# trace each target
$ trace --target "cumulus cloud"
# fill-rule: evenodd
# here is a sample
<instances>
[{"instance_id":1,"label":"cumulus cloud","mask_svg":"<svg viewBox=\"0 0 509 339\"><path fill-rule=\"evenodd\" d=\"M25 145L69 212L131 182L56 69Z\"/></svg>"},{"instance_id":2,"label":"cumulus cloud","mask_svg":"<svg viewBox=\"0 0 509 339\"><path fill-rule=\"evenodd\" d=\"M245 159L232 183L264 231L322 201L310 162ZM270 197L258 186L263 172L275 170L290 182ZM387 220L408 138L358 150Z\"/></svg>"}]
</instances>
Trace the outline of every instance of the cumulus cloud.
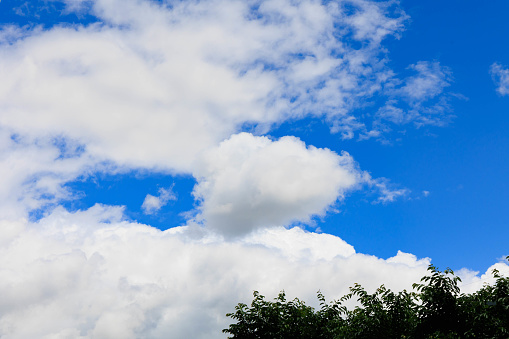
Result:
<instances>
[{"instance_id":1,"label":"cumulus cloud","mask_svg":"<svg viewBox=\"0 0 509 339\"><path fill-rule=\"evenodd\" d=\"M381 282L394 289L408 288L425 273L429 260L398 253L404 260L384 260L356 253L353 248L332 235L309 233L301 230L280 228L253 233L248 239L229 242L218 241L213 236L195 237L189 235L191 226L161 231L148 226L122 221L122 209L97 205L86 211L70 213L60 208L36 223L2 221L1 228L10 230L2 233L0 252L3 259L0 264L0 287L3 292L0 321L0 334L8 338L37 337L112 338L223 338L221 331L228 323L225 313L232 311L237 302L248 302L254 289L270 297L284 289L290 297L299 297L316 306L316 292L319 288L331 300L344 294L357 281L372 290Z\"/></svg>"},{"instance_id":2,"label":"cumulus cloud","mask_svg":"<svg viewBox=\"0 0 509 339\"><path fill-rule=\"evenodd\" d=\"M321 215L359 181L351 156L306 147L289 137L261 151L250 152L254 158L262 157L265 162L244 175L255 180L243 194L222 186L223 176L234 168L237 158L213 163L211 173L196 165L208 162L201 157L223 147L217 145L247 125L254 125L260 133L272 124L309 115L325 116L337 131L347 138L364 126L351 111L361 101L379 91L383 82L391 78L391 72L384 64L385 51L381 44L386 36L398 36L406 17L404 13L388 3L364 1L317 2L261 1L252 6L247 3L225 0L165 3L138 1L97 0L66 2L67 11L88 11L100 21L84 25L58 25L47 29L2 27L0 50L0 96L1 108L0 123L10 144L23 139L23 146L6 147L5 159L29 159L24 150L38 150L33 163L23 162L28 168L14 172L5 201L17 196L26 202L22 211L32 210L72 196L64 184L90 172L144 169L174 173L192 173L199 180L194 194L200 201L200 217L216 228L232 229L234 222L241 222L243 229L308 221L314 215ZM148 213L156 212L168 197L147 196L142 208ZM302 163L304 167L293 175L284 176L280 173ZM54 144L77 145L72 156L67 156L62 147ZM286 155L284 162L275 160L288 150L300 152L295 159ZM269 212L271 198L276 202L273 209L282 211ZM298 175L305 175L309 178L297 182ZM245 164L254 164L253 160L242 158ZM279 188L279 192L271 192L269 185ZM244 197L233 202L229 208L229 199ZM263 178L265 169L272 177ZM227 212L231 206L231 220Z\"/></svg>"},{"instance_id":3,"label":"cumulus cloud","mask_svg":"<svg viewBox=\"0 0 509 339\"><path fill-rule=\"evenodd\" d=\"M145 198L141 207L145 214L153 214L160 210L164 206L171 200L177 200L177 197L173 191L171 186L170 188L160 188L158 192L160 196L154 196L148 193Z\"/></svg>"},{"instance_id":4,"label":"cumulus cloud","mask_svg":"<svg viewBox=\"0 0 509 339\"><path fill-rule=\"evenodd\" d=\"M298 227L288 229L283 227L275 227L258 230L243 238L242 243L254 245L258 244L279 251L286 257L291 260L308 261L331 260L337 257L350 257L356 253L353 247L340 238L332 235L307 232Z\"/></svg>"},{"instance_id":5,"label":"cumulus cloud","mask_svg":"<svg viewBox=\"0 0 509 339\"><path fill-rule=\"evenodd\" d=\"M123 221L122 208L97 205L87 210L70 213L59 207L35 224L22 219L15 221L0 221L0 288L3 292L0 316L0 336L9 338L71 337L76 338L223 338L221 331L230 322L225 316L239 302L249 302L254 289L271 298L284 288L289 298L298 297L317 308L316 292L319 288L329 300L341 298L356 281L372 292L381 283L394 290L408 289L425 274L430 260L399 251L395 256L386 260L358 253L341 239L332 235L311 233L295 228L279 228L260 230L243 239L225 242L206 231L197 236L193 225L161 231L149 226ZM490 281L489 272L479 277L476 272L461 270L465 290L475 290ZM494 265L502 274L509 274L509 266L501 262Z\"/></svg>"},{"instance_id":6,"label":"cumulus cloud","mask_svg":"<svg viewBox=\"0 0 509 339\"><path fill-rule=\"evenodd\" d=\"M490 72L491 76L497 87L497 91L500 95L504 96L509 94L509 69L507 68L498 63L493 63L490 68Z\"/></svg>"},{"instance_id":7,"label":"cumulus cloud","mask_svg":"<svg viewBox=\"0 0 509 339\"><path fill-rule=\"evenodd\" d=\"M455 273L463 280L459 285L463 293L472 293L480 289L487 284L493 285L496 280L493 275L493 271L496 270L503 276L505 277L509 276L509 265L507 265L507 261L504 257L499 259L499 261L488 268L485 273L481 274L477 271L473 271L469 269L464 268Z\"/></svg>"},{"instance_id":8,"label":"cumulus cloud","mask_svg":"<svg viewBox=\"0 0 509 339\"><path fill-rule=\"evenodd\" d=\"M198 181L193 192L194 196L202 202L200 206L201 218L205 219L209 227L221 230L225 234L236 235L248 232L256 228L290 224L297 221L308 222L311 215L323 215L330 205L364 181L363 174L349 154L345 153L339 155L327 149L319 149L312 146L308 147L296 137L284 137L276 141L272 141L266 137L256 137L246 132L233 136L206 154L197 166L194 174Z\"/></svg>"},{"instance_id":9,"label":"cumulus cloud","mask_svg":"<svg viewBox=\"0 0 509 339\"><path fill-rule=\"evenodd\" d=\"M258 230L247 238L229 242L220 241L212 234L204 233L199 238L193 235L193 225L161 231L145 225L122 221L122 208L97 205L88 210L71 213L59 208L35 224L22 220L1 223L0 248L0 287L3 292L0 321L0 335L10 338L68 337L79 338L223 338L221 331L230 322L225 316L239 302L249 302L254 289L271 298L284 288L290 298L298 297L317 307L316 292L319 288L329 300L341 297L356 281L372 291L382 283L394 290L408 289L425 274L430 259L419 259L408 253L399 252L393 257L386 260L357 253L352 247L333 235L310 233L297 228L287 229ZM469 271L461 271L466 286L481 286L485 276L476 277ZM499 262L495 267L503 274L509 274L509 266Z\"/></svg>"}]
</instances>

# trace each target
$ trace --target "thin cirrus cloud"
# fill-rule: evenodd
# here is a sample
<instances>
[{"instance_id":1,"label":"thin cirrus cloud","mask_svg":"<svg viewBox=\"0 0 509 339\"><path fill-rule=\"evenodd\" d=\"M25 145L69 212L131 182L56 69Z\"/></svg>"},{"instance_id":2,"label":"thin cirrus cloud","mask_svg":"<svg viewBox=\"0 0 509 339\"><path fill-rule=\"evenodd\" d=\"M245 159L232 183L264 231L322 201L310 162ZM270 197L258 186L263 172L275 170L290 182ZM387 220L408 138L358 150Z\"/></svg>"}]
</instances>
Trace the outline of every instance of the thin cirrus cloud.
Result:
<instances>
[{"instance_id":1,"label":"thin cirrus cloud","mask_svg":"<svg viewBox=\"0 0 509 339\"><path fill-rule=\"evenodd\" d=\"M445 89L451 85L452 79L451 71L446 67L441 66L439 62L420 61L417 63L409 66L408 70L414 73L414 74L402 79L394 79L386 85L385 92L388 97L388 99L384 105L378 109L375 120L373 123L373 130L368 133L361 135L361 139L372 137L379 137L383 136L383 132L392 129L387 125L388 121L396 126L409 124L411 123L418 127L426 125L436 125L441 126L446 124L451 121L452 116L449 103L453 97L463 97L456 93L451 93L445 92Z\"/></svg>"},{"instance_id":2,"label":"thin cirrus cloud","mask_svg":"<svg viewBox=\"0 0 509 339\"><path fill-rule=\"evenodd\" d=\"M498 63L493 63L490 68L490 72L491 76L497 87L496 90L500 95L504 96L509 94L509 69Z\"/></svg>"}]
</instances>

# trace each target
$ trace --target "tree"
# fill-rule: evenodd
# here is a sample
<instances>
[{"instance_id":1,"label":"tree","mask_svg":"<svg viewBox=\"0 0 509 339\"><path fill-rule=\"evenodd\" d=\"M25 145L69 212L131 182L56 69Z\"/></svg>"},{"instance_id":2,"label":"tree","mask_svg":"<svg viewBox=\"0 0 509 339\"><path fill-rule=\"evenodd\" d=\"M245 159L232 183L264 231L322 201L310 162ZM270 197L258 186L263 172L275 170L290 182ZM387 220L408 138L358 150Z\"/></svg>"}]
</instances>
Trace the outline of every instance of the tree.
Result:
<instances>
[{"instance_id":1,"label":"tree","mask_svg":"<svg viewBox=\"0 0 509 339\"><path fill-rule=\"evenodd\" d=\"M460 291L457 283L461 281L459 277L455 276L453 271L448 268L443 272L439 271L435 266L431 265L427 268L431 275L426 276L421 279L421 283L416 283L412 285L417 291L417 299L422 302L417 308L417 314L420 321L416 329L416 338L430 338L439 337L454 338L459 333L463 333L461 316L457 298Z\"/></svg>"},{"instance_id":2,"label":"tree","mask_svg":"<svg viewBox=\"0 0 509 339\"><path fill-rule=\"evenodd\" d=\"M350 288L350 293L346 295L344 299L349 299L356 296L357 300L361 304L352 311L346 311L346 324L341 331L341 338L378 338L382 339L403 338L411 336L416 326L417 322L416 307L414 302L415 295L404 290L396 294L382 285L372 294L368 294L361 285L355 283L355 286Z\"/></svg>"},{"instance_id":3,"label":"tree","mask_svg":"<svg viewBox=\"0 0 509 339\"><path fill-rule=\"evenodd\" d=\"M465 320L469 325L465 333L465 338L509 338L509 277L502 277L498 270L494 270L492 275L497 279L494 285L486 285L478 291L469 295L462 295L459 299L460 308L462 309Z\"/></svg>"},{"instance_id":4,"label":"tree","mask_svg":"<svg viewBox=\"0 0 509 339\"><path fill-rule=\"evenodd\" d=\"M240 303L235 307L235 312L226 315L237 321L222 331L237 339L276 338L314 339L371 338L387 339L402 338L428 339L449 338L509 338L509 277L502 277L497 270L492 271L496 281L494 285L486 285L474 294L460 294L458 284L461 280L449 268L442 272L434 266L430 265L426 276L413 285L415 292L404 291L396 293L382 285L373 294L369 294L361 285L357 284L350 288L349 293L337 301L326 303L324 295L318 292L321 309L316 310L298 299L287 301L283 291L272 301L267 301L264 296L255 291L251 306ZM348 310L342 303L355 297L359 304L352 310Z\"/></svg>"},{"instance_id":5,"label":"tree","mask_svg":"<svg viewBox=\"0 0 509 339\"><path fill-rule=\"evenodd\" d=\"M298 299L287 301L284 291L279 293L278 297L273 301L267 301L264 296L255 291L253 294L254 298L249 308L246 304L240 303L235 307L236 313L228 313L227 316L234 319L238 322L230 325L228 329L224 329L223 332L233 335L229 338L242 338L249 339L266 338L283 339L287 338L304 339L333 339L335 334L333 329L340 325L335 322L342 322L340 315L343 310L337 307L325 305L323 295L318 292L318 297L322 303L322 309L316 313L314 309Z\"/></svg>"}]
</instances>

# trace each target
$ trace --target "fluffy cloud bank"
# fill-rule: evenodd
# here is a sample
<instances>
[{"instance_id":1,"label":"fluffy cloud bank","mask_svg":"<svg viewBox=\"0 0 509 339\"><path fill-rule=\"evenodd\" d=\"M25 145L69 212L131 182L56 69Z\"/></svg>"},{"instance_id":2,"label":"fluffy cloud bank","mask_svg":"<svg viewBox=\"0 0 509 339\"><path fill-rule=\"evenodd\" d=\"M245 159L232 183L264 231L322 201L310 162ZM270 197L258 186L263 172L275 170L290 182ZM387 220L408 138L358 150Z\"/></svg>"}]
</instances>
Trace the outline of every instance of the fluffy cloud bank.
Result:
<instances>
[{"instance_id":1,"label":"fluffy cloud bank","mask_svg":"<svg viewBox=\"0 0 509 339\"><path fill-rule=\"evenodd\" d=\"M161 231L148 226L122 221L122 208L97 205L86 211L70 213L60 208L35 224L24 221L1 223L0 252L0 287L3 297L0 314L0 336L7 338L206 338L223 338L221 331L228 323L225 313L230 312L238 302L250 302L253 289L271 297L284 288L289 297L299 297L316 306L316 292L319 288L330 300L341 297L353 283L357 282L372 290L382 283L395 290L407 288L425 274L429 259L418 260L413 255L400 252L394 257L384 260L356 253L353 247L333 235L309 233L297 228L290 229L278 228L257 231L246 238L224 243L197 226L190 226ZM465 281L470 289L479 288L485 280L468 271L464 271ZM509 266L497 263L501 273L509 273Z\"/></svg>"},{"instance_id":2,"label":"fluffy cloud bank","mask_svg":"<svg viewBox=\"0 0 509 339\"><path fill-rule=\"evenodd\" d=\"M161 231L148 226L122 222L120 208L96 206L87 211L70 214L60 209L35 224L22 221L2 224L0 278L0 287L4 296L1 307L0 334L6 338L49 337L76 338L222 338L221 329L227 325L226 312L231 311L238 301L248 301L254 289L272 296L283 288L291 295L314 301L316 290L320 289L330 298L337 297L355 282L361 282L372 288L381 281L396 289L406 287L425 272L428 260L383 260L355 253L352 247L334 236L308 233L298 229L277 229L252 235L249 239L226 243L209 236L196 238L193 232L186 227Z\"/></svg>"}]
</instances>

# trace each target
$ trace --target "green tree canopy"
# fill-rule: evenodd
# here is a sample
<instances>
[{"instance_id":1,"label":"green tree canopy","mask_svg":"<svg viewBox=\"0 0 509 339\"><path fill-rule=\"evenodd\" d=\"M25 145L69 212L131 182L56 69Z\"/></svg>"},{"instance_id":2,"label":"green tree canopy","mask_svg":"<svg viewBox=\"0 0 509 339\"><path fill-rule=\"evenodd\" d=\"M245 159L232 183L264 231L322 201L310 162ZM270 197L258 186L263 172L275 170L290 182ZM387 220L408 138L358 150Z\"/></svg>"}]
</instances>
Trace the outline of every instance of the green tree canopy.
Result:
<instances>
[{"instance_id":1,"label":"green tree canopy","mask_svg":"<svg viewBox=\"0 0 509 339\"><path fill-rule=\"evenodd\" d=\"M318 311L298 299L287 300L283 291L272 301L266 300L264 296L255 291L251 306L240 303L235 307L235 312L226 315L236 321L222 332L229 334L229 338L245 339L270 338L304 338L308 339L375 338L383 339L406 338L426 339L443 338L509 338L509 277L504 277L496 270L492 271L496 282L492 285L485 284L479 291L471 294L461 294L458 284L461 280L449 268L442 272L437 267L430 265L426 276L412 286L414 291L410 292L404 291L396 293L382 285L371 295L360 284L355 284L347 295L327 304L324 297L319 291L317 296L321 306ZM350 299L356 299L359 305L350 311L343 303Z\"/></svg>"}]
</instances>

